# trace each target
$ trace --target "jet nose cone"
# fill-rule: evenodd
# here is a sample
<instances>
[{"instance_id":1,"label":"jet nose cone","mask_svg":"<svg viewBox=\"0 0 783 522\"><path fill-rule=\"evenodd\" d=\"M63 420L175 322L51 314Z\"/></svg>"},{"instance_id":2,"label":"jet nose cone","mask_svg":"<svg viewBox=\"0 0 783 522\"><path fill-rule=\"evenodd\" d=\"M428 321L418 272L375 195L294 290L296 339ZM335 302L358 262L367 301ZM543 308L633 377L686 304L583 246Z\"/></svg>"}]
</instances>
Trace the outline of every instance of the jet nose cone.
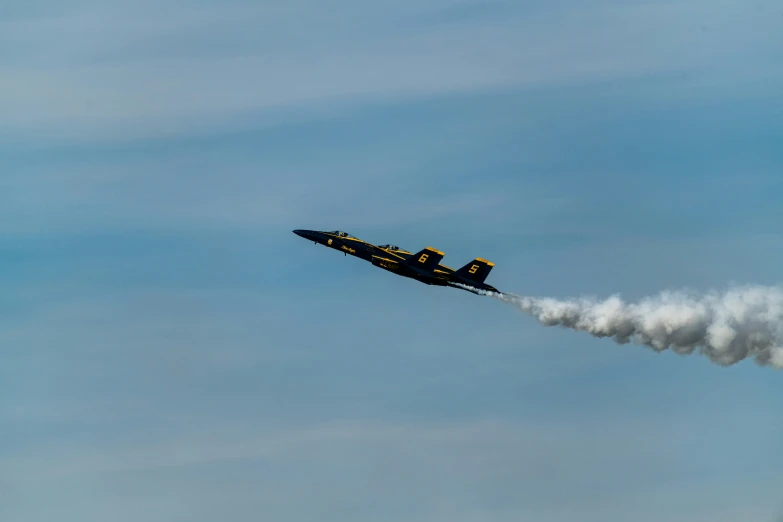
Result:
<instances>
[{"instance_id":1,"label":"jet nose cone","mask_svg":"<svg viewBox=\"0 0 783 522\"><path fill-rule=\"evenodd\" d=\"M310 230L297 229L292 232L299 236L309 240L316 240L316 234L314 231Z\"/></svg>"}]
</instances>

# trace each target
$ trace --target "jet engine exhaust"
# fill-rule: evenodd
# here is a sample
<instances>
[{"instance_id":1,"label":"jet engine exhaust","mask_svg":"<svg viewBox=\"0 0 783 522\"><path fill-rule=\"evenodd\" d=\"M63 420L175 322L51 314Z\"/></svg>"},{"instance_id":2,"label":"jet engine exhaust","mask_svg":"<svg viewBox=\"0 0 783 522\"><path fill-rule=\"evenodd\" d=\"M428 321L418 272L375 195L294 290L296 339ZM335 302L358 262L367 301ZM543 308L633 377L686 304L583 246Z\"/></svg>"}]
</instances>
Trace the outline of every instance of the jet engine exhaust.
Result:
<instances>
[{"instance_id":1,"label":"jet engine exhaust","mask_svg":"<svg viewBox=\"0 0 783 522\"><path fill-rule=\"evenodd\" d=\"M626 303L617 294L602 300L591 298L577 298L561 299L524 296L469 288L475 293L492 297L515 306L545 326L559 326L586 332L596 337L607 337L620 344L633 343L645 346L659 352L669 349L681 355L687 355L697 351L718 365L729 366L747 358L753 358L757 364L783 369L783 287L769 287L749 285L734 287L701 295L686 291L666 291L635 303Z\"/></svg>"}]
</instances>

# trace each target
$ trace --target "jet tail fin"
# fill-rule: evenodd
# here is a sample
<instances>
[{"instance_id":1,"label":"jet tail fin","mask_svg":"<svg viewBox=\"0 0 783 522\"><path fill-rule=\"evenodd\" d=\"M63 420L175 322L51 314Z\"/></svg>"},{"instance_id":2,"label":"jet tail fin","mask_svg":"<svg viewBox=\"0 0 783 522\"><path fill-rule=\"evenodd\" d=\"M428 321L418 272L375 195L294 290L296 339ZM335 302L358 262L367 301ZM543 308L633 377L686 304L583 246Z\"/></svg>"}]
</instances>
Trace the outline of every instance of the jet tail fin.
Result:
<instances>
[{"instance_id":1,"label":"jet tail fin","mask_svg":"<svg viewBox=\"0 0 783 522\"><path fill-rule=\"evenodd\" d=\"M456 271L456 274L465 280L476 283L483 283L495 264L482 258L477 258L470 262Z\"/></svg>"},{"instance_id":2,"label":"jet tail fin","mask_svg":"<svg viewBox=\"0 0 783 522\"><path fill-rule=\"evenodd\" d=\"M445 254L442 252L430 247L426 247L426 248L413 255L403 263L429 272L433 272L443 258Z\"/></svg>"}]
</instances>

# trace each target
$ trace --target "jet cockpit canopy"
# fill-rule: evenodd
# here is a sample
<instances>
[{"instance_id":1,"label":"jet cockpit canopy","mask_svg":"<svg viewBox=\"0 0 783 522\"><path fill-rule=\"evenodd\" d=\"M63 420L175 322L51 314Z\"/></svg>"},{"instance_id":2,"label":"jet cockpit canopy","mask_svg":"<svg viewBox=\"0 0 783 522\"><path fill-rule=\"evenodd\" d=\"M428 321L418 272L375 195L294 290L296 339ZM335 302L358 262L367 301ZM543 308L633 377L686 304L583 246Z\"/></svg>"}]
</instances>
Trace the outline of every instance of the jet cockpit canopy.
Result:
<instances>
[{"instance_id":1,"label":"jet cockpit canopy","mask_svg":"<svg viewBox=\"0 0 783 522\"><path fill-rule=\"evenodd\" d=\"M335 235L339 237L354 238L354 236L342 231L333 231L328 233L331 234Z\"/></svg>"},{"instance_id":2,"label":"jet cockpit canopy","mask_svg":"<svg viewBox=\"0 0 783 522\"><path fill-rule=\"evenodd\" d=\"M397 251L401 249L398 246L389 244L385 244L387 245L380 245L379 248L380 248L392 251Z\"/></svg>"}]
</instances>

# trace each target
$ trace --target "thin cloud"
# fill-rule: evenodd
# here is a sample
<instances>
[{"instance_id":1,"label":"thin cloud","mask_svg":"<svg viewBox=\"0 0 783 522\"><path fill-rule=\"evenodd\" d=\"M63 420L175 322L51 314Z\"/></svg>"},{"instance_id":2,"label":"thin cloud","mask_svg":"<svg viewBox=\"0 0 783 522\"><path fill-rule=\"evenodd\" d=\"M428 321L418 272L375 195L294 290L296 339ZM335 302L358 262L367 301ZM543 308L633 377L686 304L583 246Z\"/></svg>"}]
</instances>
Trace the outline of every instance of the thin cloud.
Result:
<instances>
[{"instance_id":1,"label":"thin cloud","mask_svg":"<svg viewBox=\"0 0 783 522\"><path fill-rule=\"evenodd\" d=\"M115 6L43 19L13 19L5 24L4 48L13 49L1 70L0 105L5 133L56 137L69 140L96 140L170 136L192 132L216 119L241 118L250 111L263 121L263 112L273 108L363 100L383 100L664 74L687 71L695 75L717 68L727 73L746 62L729 49L739 40L754 45L753 62L772 58L776 42L757 36L770 23L728 1L722 7L722 19L700 8L701 3L618 6L604 3L579 10L505 10L501 19L465 15L458 24L397 24L387 21L424 19L432 12L406 3L390 5L387 11L368 4L361 8L333 9L301 2L287 7L203 7L192 12L175 3L130 12ZM177 17L162 17L158 8L178 11ZM699 32L702 23L715 23L713 32ZM448 13L457 3L443 2L439 7ZM727 30L727 15L737 18ZM732 82L728 73L719 82Z\"/></svg>"}]
</instances>

